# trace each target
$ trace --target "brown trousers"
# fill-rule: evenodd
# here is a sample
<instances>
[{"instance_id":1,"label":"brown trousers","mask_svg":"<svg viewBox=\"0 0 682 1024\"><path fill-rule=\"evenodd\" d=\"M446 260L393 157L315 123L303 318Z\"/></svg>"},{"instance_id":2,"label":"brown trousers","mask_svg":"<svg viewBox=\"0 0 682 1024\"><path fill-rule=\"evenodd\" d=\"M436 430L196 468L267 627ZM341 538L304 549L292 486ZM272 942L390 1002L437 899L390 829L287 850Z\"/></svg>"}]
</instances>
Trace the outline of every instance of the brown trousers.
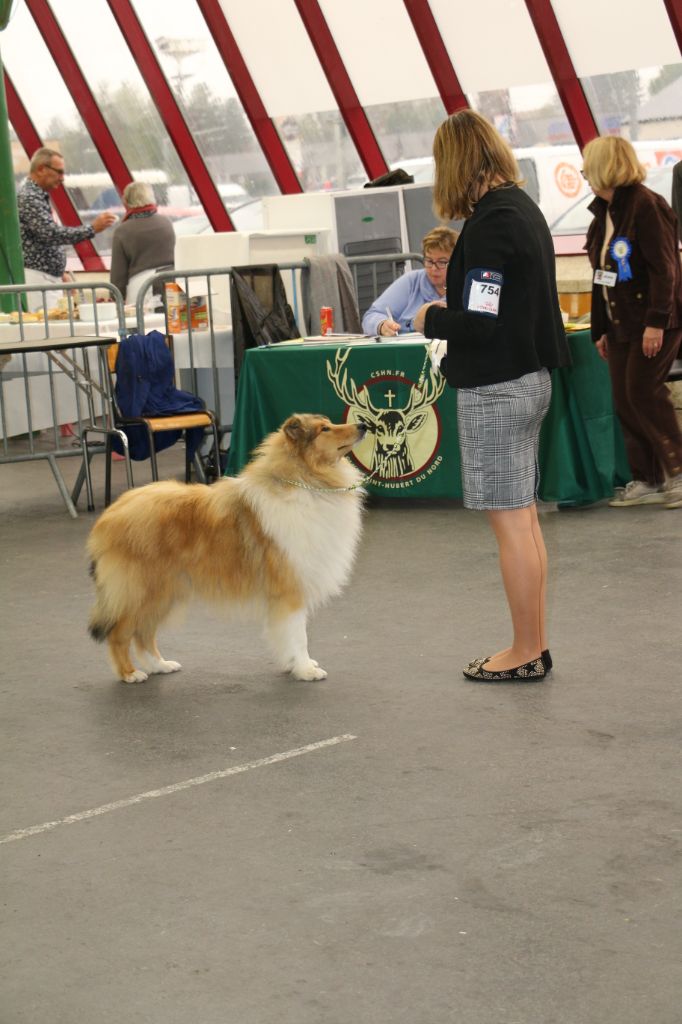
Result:
<instances>
[{"instance_id":1,"label":"brown trousers","mask_svg":"<svg viewBox=\"0 0 682 1024\"><path fill-rule=\"evenodd\" d=\"M622 427L627 455L634 479L659 486L668 478L682 473L682 434L666 381L682 340L682 329L664 331L663 345L657 356L648 359L643 355L641 342L625 344L608 341L608 360L614 399L614 406Z\"/></svg>"}]
</instances>

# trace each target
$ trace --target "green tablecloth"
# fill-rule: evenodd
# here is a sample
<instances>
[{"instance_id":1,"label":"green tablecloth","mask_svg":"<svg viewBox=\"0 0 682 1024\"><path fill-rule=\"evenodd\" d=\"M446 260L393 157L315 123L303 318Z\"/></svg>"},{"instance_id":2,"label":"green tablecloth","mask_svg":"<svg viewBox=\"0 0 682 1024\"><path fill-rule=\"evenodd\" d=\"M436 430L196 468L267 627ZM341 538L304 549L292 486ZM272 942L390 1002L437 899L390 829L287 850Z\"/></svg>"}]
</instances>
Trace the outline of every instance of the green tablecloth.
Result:
<instances>
[{"instance_id":1,"label":"green tablecloth","mask_svg":"<svg viewBox=\"0 0 682 1024\"><path fill-rule=\"evenodd\" d=\"M227 472L232 475L242 470L255 446L294 412L320 412L336 422L363 417L372 421L374 428L353 452L361 469L369 474L377 468L377 456L383 455L383 467L367 486L369 492L389 497L462 498L456 415L456 391L446 387L440 394L425 390L421 402L414 388L424 364L424 343L390 342L343 345L336 343L326 345L284 344L247 351L240 376ZM553 398L540 438L540 499L578 505L611 497L614 487L631 479L620 430L613 412L608 369L593 348L588 331L568 335L574 363L571 368L552 371Z\"/></svg>"}]
</instances>

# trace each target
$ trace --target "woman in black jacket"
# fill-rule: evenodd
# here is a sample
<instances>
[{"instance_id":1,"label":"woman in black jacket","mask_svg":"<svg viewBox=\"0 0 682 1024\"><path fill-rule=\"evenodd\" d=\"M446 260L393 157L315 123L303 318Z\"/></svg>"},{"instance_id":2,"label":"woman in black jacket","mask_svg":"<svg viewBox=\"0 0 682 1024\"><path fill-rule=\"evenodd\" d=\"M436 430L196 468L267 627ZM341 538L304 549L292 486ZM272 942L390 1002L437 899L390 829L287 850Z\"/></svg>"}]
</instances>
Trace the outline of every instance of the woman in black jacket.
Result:
<instances>
[{"instance_id":1,"label":"woman in black jacket","mask_svg":"<svg viewBox=\"0 0 682 1024\"><path fill-rule=\"evenodd\" d=\"M682 340L682 279L676 218L666 200L642 184L647 174L629 140L609 135L589 142L583 153L584 173L596 197L590 207L595 217L588 230L586 247L594 273L591 319L592 336L600 356L608 362L616 411L620 421L633 478L609 503L620 508L645 504L662 504L669 508L682 508L682 436L666 381Z\"/></svg>"},{"instance_id":2,"label":"woman in black jacket","mask_svg":"<svg viewBox=\"0 0 682 1024\"><path fill-rule=\"evenodd\" d=\"M433 302L422 307L413 324L430 338L446 340L433 345L436 363L447 346L447 359L439 364L450 385L458 390L458 424L465 508L485 510L497 539L502 575L513 624L512 647L471 663L464 672L465 677L485 682L541 679L551 667L545 628L547 557L536 508L538 438L551 399L550 369L570 363L556 287L554 251L548 227L536 204L520 189L519 169L509 146L483 117L468 109L453 115L439 127L434 142L435 174L434 209L443 219L466 218L447 275L447 306Z\"/></svg>"}]
</instances>

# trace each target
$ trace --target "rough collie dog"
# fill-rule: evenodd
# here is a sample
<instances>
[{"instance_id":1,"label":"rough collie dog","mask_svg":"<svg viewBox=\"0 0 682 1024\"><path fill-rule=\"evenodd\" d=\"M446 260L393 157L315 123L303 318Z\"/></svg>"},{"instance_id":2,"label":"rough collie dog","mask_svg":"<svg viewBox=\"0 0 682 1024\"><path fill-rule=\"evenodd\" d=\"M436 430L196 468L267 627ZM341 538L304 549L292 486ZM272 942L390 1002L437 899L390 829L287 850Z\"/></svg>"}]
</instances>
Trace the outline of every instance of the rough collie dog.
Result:
<instances>
[{"instance_id":1,"label":"rough collie dog","mask_svg":"<svg viewBox=\"0 0 682 1024\"><path fill-rule=\"evenodd\" d=\"M195 595L260 618L279 667L301 680L322 680L327 674L308 653L306 623L309 612L340 591L349 576L361 530L360 474L345 456L364 435L365 427L356 424L334 425L323 415L294 415L262 443L240 477L223 479L211 486L166 481L127 491L100 516L89 537L88 546L97 598L88 628L95 641L107 641L113 665L123 682L140 683L151 673L172 673L182 666L161 656L155 641L157 630L174 607ZM136 668L130 656L133 643L146 671Z\"/></svg>"}]
</instances>

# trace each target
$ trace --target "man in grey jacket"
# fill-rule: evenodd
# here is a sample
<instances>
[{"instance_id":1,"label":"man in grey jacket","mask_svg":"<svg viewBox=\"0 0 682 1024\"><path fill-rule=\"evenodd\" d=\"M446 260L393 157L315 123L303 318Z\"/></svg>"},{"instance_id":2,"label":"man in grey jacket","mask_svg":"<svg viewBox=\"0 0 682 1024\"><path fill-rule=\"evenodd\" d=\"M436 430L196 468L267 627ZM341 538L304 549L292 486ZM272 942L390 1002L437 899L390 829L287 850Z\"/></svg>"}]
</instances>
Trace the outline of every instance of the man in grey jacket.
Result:
<instances>
[{"instance_id":1,"label":"man in grey jacket","mask_svg":"<svg viewBox=\"0 0 682 1024\"><path fill-rule=\"evenodd\" d=\"M110 280L121 292L125 301L131 303L135 301L141 284L158 269L172 267L174 263L175 236L171 221L163 215L158 213L153 192L150 186L143 182L132 182L124 188L123 199L126 211L123 221L113 233Z\"/></svg>"}]
</instances>

